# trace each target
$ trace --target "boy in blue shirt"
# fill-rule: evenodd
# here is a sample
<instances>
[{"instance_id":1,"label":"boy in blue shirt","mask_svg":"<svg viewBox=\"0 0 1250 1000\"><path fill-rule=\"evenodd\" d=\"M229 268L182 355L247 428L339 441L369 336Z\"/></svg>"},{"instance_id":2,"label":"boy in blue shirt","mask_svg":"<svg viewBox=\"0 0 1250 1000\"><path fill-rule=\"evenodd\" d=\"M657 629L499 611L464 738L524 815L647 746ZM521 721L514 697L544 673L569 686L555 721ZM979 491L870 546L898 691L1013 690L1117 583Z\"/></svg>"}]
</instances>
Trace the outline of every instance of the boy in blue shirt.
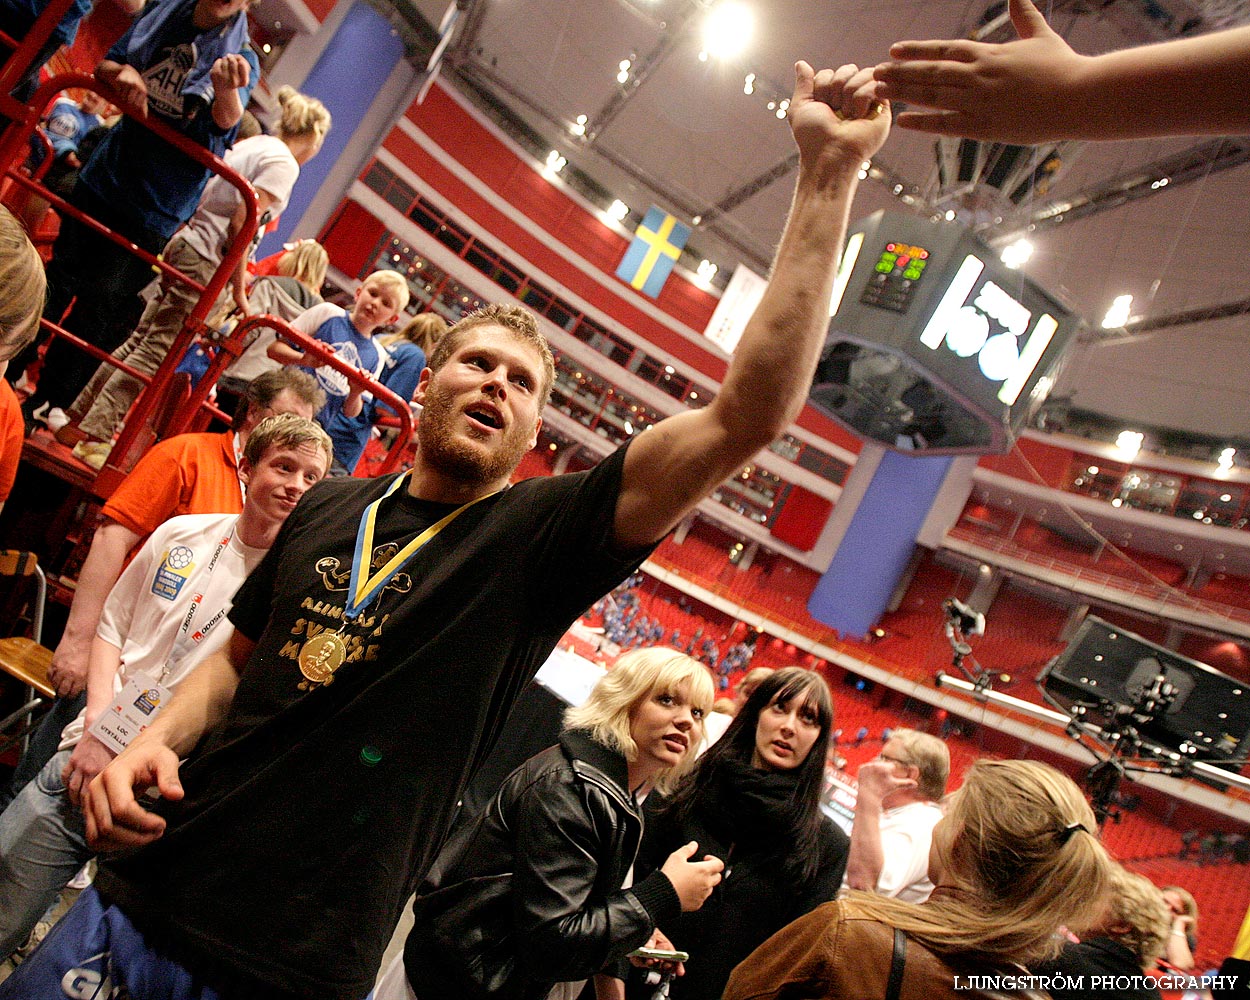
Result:
<instances>
[{"instance_id":1,"label":"boy in blue shirt","mask_svg":"<svg viewBox=\"0 0 1250 1000\"><path fill-rule=\"evenodd\" d=\"M249 47L246 12L251 0L152 0L95 69L96 78L111 88L129 115L156 119L220 157L232 145L243 110L259 75L259 62ZM159 253L175 232L193 213L210 173L129 116L110 131L80 172L69 202L154 255ZM136 325L142 304L136 296L152 277L150 265L72 219L65 218L48 269L49 297L43 316L57 323L74 301L64 327L107 352L115 349ZM49 348L36 392L22 406L29 418L46 404L49 424L66 421L63 412L95 371L96 360L58 340ZM35 357L33 345L10 373L14 379Z\"/></svg>"},{"instance_id":2,"label":"boy in blue shirt","mask_svg":"<svg viewBox=\"0 0 1250 1000\"><path fill-rule=\"evenodd\" d=\"M292 324L293 328L331 346L341 360L379 379L387 358L386 350L373 341L376 330L395 323L409 301L409 290L406 278L394 270L379 270L367 276L355 293L355 302L350 314L332 303L323 303L300 315ZM301 366L313 373L328 399L316 418L334 443L334 460L330 474L350 474L363 448L362 432L367 437L368 425L358 419L365 408L365 395L359 386L351 384L344 375L328 367L312 367L307 363L305 352L278 339L268 349L268 356L284 364Z\"/></svg>"},{"instance_id":3,"label":"boy in blue shirt","mask_svg":"<svg viewBox=\"0 0 1250 1000\"><path fill-rule=\"evenodd\" d=\"M91 130L104 123L104 115L109 109L108 101L93 90L84 90L78 102L65 96L56 100L46 118L44 129L52 146L54 156L58 162L63 161L70 167L77 169L83 166L77 154L80 142Z\"/></svg>"}]
</instances>

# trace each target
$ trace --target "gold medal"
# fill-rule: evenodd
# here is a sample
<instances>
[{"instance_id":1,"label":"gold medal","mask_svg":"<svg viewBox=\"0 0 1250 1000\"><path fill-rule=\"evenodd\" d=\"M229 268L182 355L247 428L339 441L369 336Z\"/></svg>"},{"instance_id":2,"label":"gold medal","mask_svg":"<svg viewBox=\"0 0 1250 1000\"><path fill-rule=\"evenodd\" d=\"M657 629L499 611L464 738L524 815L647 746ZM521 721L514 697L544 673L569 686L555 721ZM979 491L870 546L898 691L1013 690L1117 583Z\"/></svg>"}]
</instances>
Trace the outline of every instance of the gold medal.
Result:
<instances>
[{"instance_id":1,"label":"gold medal","mask_svg":"<svg viewBox=\"0 0 1250 1000\"><path fill-rule=\"evenodd\" d=\"M424 530L400 549L393 545L383 547L391 553L383 565L370 574L374 551L374 533L377 513L382 501L398 490L408 473L398 475L382 496L367 505L359 523L348 585L348 599L340 617L342 624L338 633L321 632L305 641L298 653L298 663L303 679L297 686L299 690L309 691L333 682L335 672L347 659L347 645L341 633L344 627L353 624L368 604L375 600L422 548L469 507L494 495L496 491L467 502ZM317 563L319 573L324 563L331 562L337 565L337 560L323 560Z\"/></svg>"},{"instance_id":2,"label":"gold medal","mask_svg":"<svg viewBox=\"0 0 1250 1000\"><path fill-rule=\"evenodd\" d=\"M299 652L298 659L301 674L313 685L329 684L332 680L334 672L344 663L347 655L347 647L342 637L338 633L322 632L304 642Z\"/></svg>"}]
</instances>

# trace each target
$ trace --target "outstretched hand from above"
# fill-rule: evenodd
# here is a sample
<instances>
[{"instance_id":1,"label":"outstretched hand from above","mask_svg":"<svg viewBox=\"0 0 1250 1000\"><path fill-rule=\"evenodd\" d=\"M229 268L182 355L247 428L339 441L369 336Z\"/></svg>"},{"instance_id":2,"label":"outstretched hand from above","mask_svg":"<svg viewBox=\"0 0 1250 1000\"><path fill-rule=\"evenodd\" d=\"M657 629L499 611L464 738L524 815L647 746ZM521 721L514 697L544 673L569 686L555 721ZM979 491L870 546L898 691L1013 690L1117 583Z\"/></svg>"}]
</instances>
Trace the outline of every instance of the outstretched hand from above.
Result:
<instances>
[{"instance_id":1,"label":"outstretched hand from above","mask_svg":"<svg viewBox=\"0 0 1250 1000\"><path fill-rule=\"evenodd\" d=\"M1010 0L1010 14L1019 39L1002 44L959 40L903 41L891 46L891 60L875 66L876 96L935 109L929 112L905 111L898 116L899 127L940 134L1027 144L1070 137L1082 112L1074 100L1081 75L1089 60L1073 51L1061 37L1052 30L1031 0Z\"/></svg>"}]
</instances>

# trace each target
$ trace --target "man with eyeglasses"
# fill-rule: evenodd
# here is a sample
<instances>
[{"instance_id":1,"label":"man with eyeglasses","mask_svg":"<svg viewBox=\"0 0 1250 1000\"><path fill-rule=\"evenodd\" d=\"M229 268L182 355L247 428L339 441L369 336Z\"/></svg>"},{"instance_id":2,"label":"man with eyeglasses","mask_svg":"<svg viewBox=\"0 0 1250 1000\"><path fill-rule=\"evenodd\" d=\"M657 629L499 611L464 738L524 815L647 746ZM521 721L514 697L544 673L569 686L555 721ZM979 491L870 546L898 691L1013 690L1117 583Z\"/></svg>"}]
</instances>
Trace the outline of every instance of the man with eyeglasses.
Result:
<instances>
[{"instance_id":1,"label":"man with eyeglasses","mask_svg":"<svg viewBox=\"0 0 1250 1000\"><path fill-rule=\"evenodd\" d=\"M934 736L909 729L896 729L890 734L877 758L861 766L857 775L858 793L845 880L847 886L912 902L925 902L934 887L928 876L928 861L933 829L943 813L939 803L944 796L950 768L949 752L945 744Z\"/></svg>"}]
</instances>

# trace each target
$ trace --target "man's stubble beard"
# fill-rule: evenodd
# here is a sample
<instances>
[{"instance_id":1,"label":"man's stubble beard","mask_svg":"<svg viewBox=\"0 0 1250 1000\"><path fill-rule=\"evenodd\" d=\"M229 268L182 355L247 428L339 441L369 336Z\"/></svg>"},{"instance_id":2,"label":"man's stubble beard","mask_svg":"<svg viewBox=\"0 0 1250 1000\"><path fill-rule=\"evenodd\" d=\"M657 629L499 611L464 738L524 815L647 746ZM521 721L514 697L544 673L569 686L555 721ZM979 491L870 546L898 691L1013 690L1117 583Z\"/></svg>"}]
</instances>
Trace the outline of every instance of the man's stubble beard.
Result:
<instances>
[{"instance_id":1,"label":"man's stubble beard","mask_svg":"<svg viewBox=\"0 0 1250 1000\"><path fill-rule=\"evenodd\" d=\"M468 486L487 485L511 474L530 447L528 435L515 425L507 431L503 447L493 452L478 450L453 433L454 422L458 415L453 393L431 381L418 425L418 443L424 462Z\"/></svg>"}]
</instances>

